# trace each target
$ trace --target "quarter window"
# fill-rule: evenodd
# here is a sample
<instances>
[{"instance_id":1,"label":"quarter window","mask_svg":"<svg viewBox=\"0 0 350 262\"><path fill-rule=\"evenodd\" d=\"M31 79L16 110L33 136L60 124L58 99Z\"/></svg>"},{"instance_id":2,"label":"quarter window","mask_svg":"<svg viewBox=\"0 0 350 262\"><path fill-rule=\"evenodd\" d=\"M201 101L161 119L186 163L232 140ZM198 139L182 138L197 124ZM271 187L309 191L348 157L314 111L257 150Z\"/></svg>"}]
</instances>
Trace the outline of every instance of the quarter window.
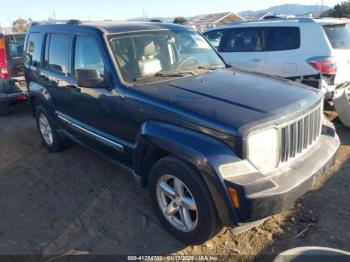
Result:
<instances>
[{"instance_id":1,"label":"quarter window","mask_svg":"<svg viewBox=\"0 0 350 262\"><path fill-rule=\"evenodd\" d=\"M46 66L49 70L61 73L65 73L64 74L68 72L68 66L67 57L69 44L69 40L68 35L64 34L52 34L47 36L46 45L45 58L45 62Z\"/></svg>"},{"instance_id":2,"label":"quarter window","mask_svg":"<svg viewBox=\"0 0 350 262\"><path fill-rule=\"evenodd\" d=\"M105 65L97 44L93 38L85 36L77 36L75 43L75 54L74 67L74 71L78 69L97 69L102 78L105 74Z\"/></svg>"},{"instance_id":3,"label":"quarter window","mask_svg":"<svg viewBox=\"0 0 350 262\"><path fill-rule=\"evenodd\" d=\"M278 51L289 50L298 49L300 46L300 31L298 27L278 27L274 28L269 28L269 32L268 36L267 47L268 51Z\"/></svg>"},{"instance_id":4,"label":"quarter window","mask_svg":"<svg viewBox=\"0 0 350 262\"><path fill-rule=\"evenodd\" d=\"M229 31L226 42L223 52L258 52L263 51L263 34L261 29L257 28L236 28L238 29L233 29Z\"/></svg>"},{"instance_id":5,"label":"quarter window","mask_svg":"<svg viewBox=\"0 0 350 262\"><path fill-rule=\"evenodd\" d=\"M41 62L41 53L42 41L42 37L40 33L31 33L29 36L26 51L27 56L25 58L25 63L26 65L39 66Z\"/></svg>"}]
</instances>

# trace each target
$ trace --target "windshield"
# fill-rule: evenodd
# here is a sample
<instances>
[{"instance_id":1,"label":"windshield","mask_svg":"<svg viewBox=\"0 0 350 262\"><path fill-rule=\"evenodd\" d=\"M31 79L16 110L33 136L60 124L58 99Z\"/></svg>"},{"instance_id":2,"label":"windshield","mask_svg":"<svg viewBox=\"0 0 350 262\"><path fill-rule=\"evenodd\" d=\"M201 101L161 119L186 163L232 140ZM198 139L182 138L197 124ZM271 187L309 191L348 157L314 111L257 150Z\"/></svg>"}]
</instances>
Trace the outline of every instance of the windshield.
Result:
<instances>
[{"instance_id":1,"label":"windshield","mask_svg":"<svg viewBox=\"0 0 350 262\"><path fill-rule=\"evenodd\" d=\"M225 67L225 65L221 59L201 35L195 32L185 31L170 31L145 32L132 34L125 36L110 36L110 42L113 53L123 76L124 80L128 82L149 81L156 81L161 77L178 77L197 74L209 70L215 70L216 68Z\"/></svg>"},{"instance_id":2,"label":"windshield","mask_svg":"<svg viewBox=\"0 0 350 262\"><path fill-rule=\"evenodd\" d=\"M350 49L350 25L348 24L342 24L338 25L328 25L324 26L324 29L328 37L331 44L334 49Z\"/></svg>"}]
</instances>

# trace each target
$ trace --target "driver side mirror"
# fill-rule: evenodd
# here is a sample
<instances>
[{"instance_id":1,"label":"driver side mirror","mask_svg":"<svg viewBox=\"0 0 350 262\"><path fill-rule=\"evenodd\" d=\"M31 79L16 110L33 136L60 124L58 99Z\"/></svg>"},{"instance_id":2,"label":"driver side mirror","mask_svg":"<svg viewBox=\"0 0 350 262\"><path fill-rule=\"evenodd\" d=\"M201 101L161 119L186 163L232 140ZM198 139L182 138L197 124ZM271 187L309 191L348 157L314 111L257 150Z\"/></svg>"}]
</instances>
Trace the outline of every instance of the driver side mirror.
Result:
<instances>
[{"instance_id":1,"label":"driver side mirror","mask_svg":"<svg viewBox=\"0 0 350 262\"><path fill-rule=\"evenodd\" d=\"M102 87L102 86L104 82L103 78L101 78L99 73L97 69L79 69L75 70L76 73L77 85L82 87L89 88L97 88Z\"/></svg>"}]
</instances>

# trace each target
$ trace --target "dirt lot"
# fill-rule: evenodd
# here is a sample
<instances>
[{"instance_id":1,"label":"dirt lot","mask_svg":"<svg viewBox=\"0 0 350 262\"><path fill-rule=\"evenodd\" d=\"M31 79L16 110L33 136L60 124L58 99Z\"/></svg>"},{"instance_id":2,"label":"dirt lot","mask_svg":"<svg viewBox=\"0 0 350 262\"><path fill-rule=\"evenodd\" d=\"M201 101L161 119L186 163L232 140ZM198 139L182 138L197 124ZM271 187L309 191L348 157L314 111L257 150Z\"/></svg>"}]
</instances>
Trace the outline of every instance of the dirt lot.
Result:
<instances>
[{"instance_id":1,"label":"dirt lot","mask_svg":"<svg viewBox=\"0 0 350 262\"><path fill-rule=\"evenodd\" d=\"M271 218L261 226L239 235L233 235L229 228L225 228L216 238L201 246L187 247L175 240L163 230L150 208L147 193L126 172L90 151L80 146L75 145L60 154L49 154L40 142L33 119L25 106L20 106L10 115L0 119L0 255L19 254L27 254L52 255L63 254L71 250L84 251L94 254L136 254L167 255L171 254L200 255L252 255L248 258L261 254L274 255L283 250L298 246L309 245L318 245L350 250L350 221L349 217L350 207L350 131L337 124L338 131L343 144L338 155L336 163L329 172L329 179L321 189L309 193L289 211Z\"/></svg>"}]
</instances>

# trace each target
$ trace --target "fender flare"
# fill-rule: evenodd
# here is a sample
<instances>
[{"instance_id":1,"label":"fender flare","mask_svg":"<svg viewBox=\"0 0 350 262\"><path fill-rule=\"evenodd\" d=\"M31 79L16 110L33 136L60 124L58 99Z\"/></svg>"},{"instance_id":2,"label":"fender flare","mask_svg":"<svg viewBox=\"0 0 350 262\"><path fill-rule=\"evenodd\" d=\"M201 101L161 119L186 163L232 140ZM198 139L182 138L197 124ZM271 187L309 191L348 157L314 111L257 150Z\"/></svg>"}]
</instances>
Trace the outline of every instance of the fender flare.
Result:
<instances>
[{"instance_id":1,"label":"fender flare","mask_svg":"<svg viewBox=\"0 0 350 262\"><path fill-rule=\"evenodd\" d=\"M52 112L54 112L54 107L53 106L51 97L49 93L46 88L36 83L32 82L29 84L28 91L29 101L31 108L33 116L35 116L35 105L37 102L35 101L40 101L40 103L44 104L44 105L53 110Z\"/></svg>"},{"instance_id":2,"label":"fender flare","mask_svg":"<svg viewBox=\"0 0 350 262\"><path fill-rule=\"evenodd\" d=\"M211 194L218 212L219 217L224 225L237 225L238 221L237 214L227 190L224 180L219 172L219 165L240 160L231 149L225 144L219 140L207 135L173 125L154 121L150 121L143 124L139 133L134 154L134 169L136 174L140 174L142 183L145 187L147 184L148 174L143 174L142 169L142 165L146 150L150 147L155 147L164 151L192 165L200 174L207 186Z\"/></svg>"}]
</instances>

